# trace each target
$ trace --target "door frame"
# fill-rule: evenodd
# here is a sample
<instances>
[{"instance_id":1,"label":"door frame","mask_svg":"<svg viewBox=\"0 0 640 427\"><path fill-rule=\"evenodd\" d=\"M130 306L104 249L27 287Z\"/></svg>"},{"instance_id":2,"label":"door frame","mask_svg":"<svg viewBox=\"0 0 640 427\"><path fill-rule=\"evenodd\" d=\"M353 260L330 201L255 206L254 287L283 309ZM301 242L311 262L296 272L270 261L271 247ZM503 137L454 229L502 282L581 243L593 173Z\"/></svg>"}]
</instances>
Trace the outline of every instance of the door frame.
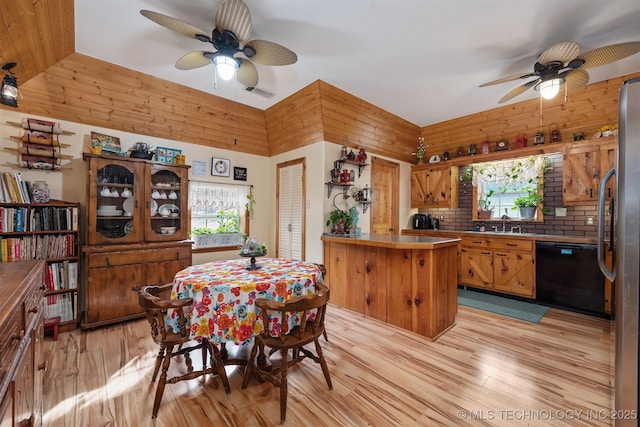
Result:
<instances>
[{"instance_id":1,"label":"door frame","mask_svg":"<svg viewBox=\"0 0 640 427\"><path fill-rule=\"evenodd\" d=\"M306 193L306 157L290 160L276 164L276 213L275 220L276 224L275 243L276 251L275 249L276 257L280 256L279 252L280 222L279 200L280 198L280 170L289 167L299 164L302 164L302 178L301 205L302 209L301 216L301 260L305 260L306 254L306 211L305 207Z\"/></svg>"}]
</instances>

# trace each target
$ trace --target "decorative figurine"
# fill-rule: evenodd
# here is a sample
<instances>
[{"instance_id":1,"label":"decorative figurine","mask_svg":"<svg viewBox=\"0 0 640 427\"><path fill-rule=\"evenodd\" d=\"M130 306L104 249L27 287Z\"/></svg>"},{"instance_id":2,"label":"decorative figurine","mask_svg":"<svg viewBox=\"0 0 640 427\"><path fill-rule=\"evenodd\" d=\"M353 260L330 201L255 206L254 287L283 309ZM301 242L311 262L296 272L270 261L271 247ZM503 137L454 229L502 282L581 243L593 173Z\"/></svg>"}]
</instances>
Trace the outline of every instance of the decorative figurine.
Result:
<instances>
[{"instance_id":1,"label":"decorative figurine","mask_svg":"<svg viewBox=\"0 0 640 427\"><path fill-rule=\"evenodd\" d=\"M360 148L359 152L357 156L357 161L360 163L365 163L367 158L367 156L364 148Z\"/></svg>"},{"instance_id":2,"label":"decorative figurine","mask_svg":"<svg viewBox=\"0 0 640 427\"><path fill-rule=\"evenodd\" d=\"M559 130L559 128L557 124L554 123L550 125L550 142L560 142L561 140L561 136Z\"/></svg>"},{"instance_id":3,"label":"decorative figurine","mask_svg":"<svg viewBox=\"0 0 640 427\"><path fill-rule=\"evenodd\" d=\"M464 156L464 151L463 147L458 147L457 152L457 157L461 157Z\"/></svg>"},{"instance_id":4,"label":"decorative figurine","mask_svg":"<svg viewBox=\"0 0 640 427\"><path fill-rule=\"evenodd\" d=\"M347 159L350 161L354 161L356 158L356 156L352 149L348 154Z\"/></svg>"},{"instance_id":5,"label":"decorative figurine","mask_svg":"<svg viewBox=\"0 0 640 427\"><path fill-rule=\"evenodd\" d=\"M544 144L544 135L542 131L541 131L537 133L534 138L534 145Z\"/></svg>"},{"instance_id":6,"label":"decorative figurine","mask_svg":"<svg viewBox=\"0 0 640 427\"><path fill-rule=\"evenodd\" d=\"M481 150L482 154L488 154L490 151L490 145L489 141L485 140L482 145Z\"/></svg>"},{"instance_id":7,"label":"decorative figurine","mask_svg":"<svg viewBox=\"0 0 640 427\"><path fill-rule=\"evenodd\" d=\"M520 134L515 140L515 148L523 148L527 146L527 138L523 135L525 134Z\"/></svg>"},{"instance_id":8,"label":"decorative figurine","mask_svg":"<svg viewBox=\"0 0 640 427\"><path fill-rule=\"evenodd\" d=\"M469 155L475 155L477 153L477 149L475 144L471 144L468 149L468 150Z\"/></svg>"},{"instance_id":9,"label":"decorative figurine","mask_svg":"<svg viewBox=\"0 0 640 427\"><path fill-rule=\"evenodd\" d=\"M343 145L341 149L340 159L343 160L347 160L348 155L347 151L347 147Z\"/></svg>"},{"instance_id":10,"label":"decorative figurine","mask_svg":"<svg viewBox=\"0 0 640 427\"><path fill-rule=\"evenodd\" d=\"M444 151L443 156L443 160L445 160L445 161L450 159L450 155L449 151Z\"/></svg>"},{"instance_id":11,"label":"decorative figurine","mask_svg":"<svg viewBox=\"0 0 640 427\"><path fill-rule=\"evenodd\" d=\"M426 152L426 150L424 144L424 138L419 136L418 140L418 144L416 152L411 154L416 156L418 160L417 164L423 164L423 158Z\"/></svg>"}]
</instances>

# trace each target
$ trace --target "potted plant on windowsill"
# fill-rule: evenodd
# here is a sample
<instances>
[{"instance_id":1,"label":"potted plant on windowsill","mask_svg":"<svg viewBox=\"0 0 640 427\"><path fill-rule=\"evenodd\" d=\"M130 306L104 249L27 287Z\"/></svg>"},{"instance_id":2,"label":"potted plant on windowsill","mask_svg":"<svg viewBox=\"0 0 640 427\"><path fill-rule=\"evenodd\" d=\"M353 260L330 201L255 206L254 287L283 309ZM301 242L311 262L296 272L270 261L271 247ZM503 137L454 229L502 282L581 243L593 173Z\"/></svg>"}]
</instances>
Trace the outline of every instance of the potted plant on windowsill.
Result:
<instances>
[{"instance_id":1,"label":"potted plant on windowsill","mask_svg":"<svg viewBox=\"0 0 640 427\"><path fill-rule=\"evenodd\" d=\"M493 212L492 202L488 199L493 195L494 191L495 190L490 190L484 197L478 200L478 219L491 219Z\"/></svg>"},{"instance_id":2,"label":"potted plant on windowsill","mask_svg":"<svg viewBox=\"0 0 640 427\"><path fill-rule=\"evenodd\" d=\"M543 195L539 193L538 189L535 187L527 187L523 189L527 192L522 196L514 200L514 209L519 209L520 213L520 217L524 219L531 219L535 218L535 214L539 203L544 202Z\"/></svg>"}]
</instances>

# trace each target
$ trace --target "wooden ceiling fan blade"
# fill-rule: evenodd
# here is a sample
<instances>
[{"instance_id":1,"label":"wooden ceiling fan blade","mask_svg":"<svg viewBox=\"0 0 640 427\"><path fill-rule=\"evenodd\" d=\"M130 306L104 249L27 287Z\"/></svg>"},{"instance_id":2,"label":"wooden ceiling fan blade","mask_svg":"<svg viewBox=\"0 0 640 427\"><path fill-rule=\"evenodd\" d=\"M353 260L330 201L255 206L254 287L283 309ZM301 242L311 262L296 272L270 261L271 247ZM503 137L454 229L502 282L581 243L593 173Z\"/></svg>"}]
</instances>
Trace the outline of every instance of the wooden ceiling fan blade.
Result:
<instances>
[{"instance_id":1,"label":"wooden ceiling fan blade","mask_svg":"<svg viewBox=\"0 0 640 427\"><path fill-rule=\"evenodd\" d=\"M503 103L523 93L528 89L534 86L542 79L536 79L534 80L526 83L522 85L517 87L509 92L498 101L498 103Z\"/></svg>"},{"instance_id":2,"label":"wooden ceiling fan blade","mask_svg":"<svg viewBox=\"0 0 640 427\"><path fill-rule=\"evenodd\" d=\"M211 58L204 55L209 54L213 55L213 52L198 51L194 51L187 54L178 59L175 65L177 69L184 70L189 70L202 67L208 65L212 64Z\"/></svg>"},{"instance_id":3,"label":"wooden ceiling fan blade","mask_svg":"<svg viewBox=\"0 0 640 427\"><path fill-rule=\"evenodd\" d=\"M532 73L528 73L524 74L520 73L521 74L516 74L509 76L508 76L492 81L482 84L478 87L485 87L516 80L535 76L536 75Z\"/></svg>"},{"instance_id":4,"label":"wooden ceiling fan blade","mask_svg":"<svg viewBox=\"0 0 640 427\"><path fill-rule=\"evenodd\" d=\"M147 10L140 10L141 14L152 21L168 29L191 38L202 40L203 38L206 40L210 40L210 36L204 31L192 25L175 18L171 17L155 12Z\"/></svg>"},{"instance_id":5,"label":"wooden ceiling fan blade","mask_svg":"<svg viewBox=\"0 0 640 427\"><path fill-rule=\"evenodd\" d=\"M571 61L577 57L580 52L580 46L575 42L561 42L550 47L541 53L538 57L538 62L541 64L548 64L552 62L562 62L563 64Z\"/></svg>"},{"instance_id":6,"label":"wooden ceiling fan blade","mask_svg":"<svg viewBox=\"0 0 640 427\"><path fill-rule=\"evenodd\" d=\"M576 89L585 85L589 82L589 74L585 70L579 69L573 70L568 70L564 76L567 89Z\"/></svg>"},{"instance_id":7,"label":"wooden ceiling fan blade","mask_svg":"<svg viewBox=\"0 0 640 427\"><path fill-rule=\"evenodd\" d=\"M237 39L241 41L249 39L252 27L250 14L248 6L242 0L225 0L219 7L215 16L215 26L221 33L227 30L233 32Z\"/></svg>"},{"instance_id":8,"label":"wooden ceiling fan blade","mask_svg":"<svg viewBox=\"0 0 640 427\"><path fill-rule=\"evenodd\" d=\"M581 59L585 61L583 65L579 68L585 69L592 68L608 64L625 58L640 52L640 41L635 41L633 42L629 42L610 45L598 48L585 52L578 56L578 59Z\"/></svg>"},{"instance_id":9,"label":"wooden ceiling fan blade","mask_svg":"<svg viewBox=\"0 0 640 427\"><path fill-rule=\"evenodd\" d=\"M293 64L297 62L297 55L289 49L283 46L273 42L262 40L252 40L245 45L244 52L251 60L263 65L276 66ZM255 55L251 55L254 51Z\"/></svg>"},{"instance_id":10,"label":"wooden ceiling fan blade","mask_svg":"<svg viewBox=\"0 0 640 427\"><path fill-rule=\"evenodd\" d=\"M240 61L240 66L236 73L236 78L238 82L247 87L253 87L257 86L258 82L258 73L256 68L254 64L250 61L246 59L242 58L234 58Z\"/></svg>"}]
</instances>

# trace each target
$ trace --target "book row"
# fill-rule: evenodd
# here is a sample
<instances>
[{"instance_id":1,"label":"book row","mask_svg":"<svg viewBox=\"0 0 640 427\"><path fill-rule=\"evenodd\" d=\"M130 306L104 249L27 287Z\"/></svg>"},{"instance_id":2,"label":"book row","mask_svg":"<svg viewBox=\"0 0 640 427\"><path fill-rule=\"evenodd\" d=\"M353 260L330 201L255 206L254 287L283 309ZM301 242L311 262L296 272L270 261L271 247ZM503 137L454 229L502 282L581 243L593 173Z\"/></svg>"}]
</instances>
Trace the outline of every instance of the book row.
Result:
<instances>
[{"instance_id":1,"label":"book row","mask_svg":"<svg viewBox=\"0 0 640 427\"><path fill-rule=\"evenodd\" d=\"M47 291L63 290L70 289L77 289L78 281L78 261L65 261L47 264L46 269L45 284Z\"/></svg>"},{"instance_id":2,"label":"book row","mask_svg":"<svg viewBox=\"0 0 640 427\"><path fill-rule=\"evenodd\" d=\"M74 230L78 230L78 207L33 206L17 207L0 207L0 232L4 233L13 232L57 231Z\"/></svg>"},{"instance_id":3,"label":"book row","mask_svg":"<svg viewBox=\"0 0 640 427\"><path fill-rule=\"evenodd\" d=\"M67 293L54 295L50 295L45 297L46 302L44 316L47 319L53 318L59 316L61 317L61 322L76 320L77 298L77 293L73 292L74 293Z\"/></svg>"},{"instance_id":4,"label":"book row","mask_svg":"<svg viewBox=\"0 0 640 427\"><path fill-rule=\"evenodd\" d=\"M1 258L2 262L7 262L22 261L38 259L49 259L72 258L78 256L77 249L78 243L76 234L64 234L58 235L48 234L46 235L33 235L17 237L4 237L0 238L0 244Z\"/></svg>"}]
</instances>

